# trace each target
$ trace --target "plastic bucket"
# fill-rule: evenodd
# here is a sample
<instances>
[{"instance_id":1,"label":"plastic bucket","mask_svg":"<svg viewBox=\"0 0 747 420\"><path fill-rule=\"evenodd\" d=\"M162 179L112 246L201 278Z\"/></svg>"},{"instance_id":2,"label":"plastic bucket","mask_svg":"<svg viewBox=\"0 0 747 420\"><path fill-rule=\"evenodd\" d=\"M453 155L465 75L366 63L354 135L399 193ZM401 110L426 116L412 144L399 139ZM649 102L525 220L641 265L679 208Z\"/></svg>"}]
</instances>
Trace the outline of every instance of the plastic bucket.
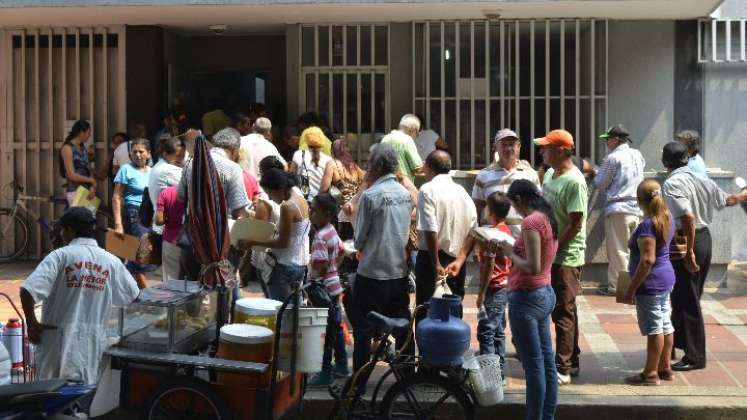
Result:
<instances>
[{"instance_id":1,"label":"plastic bucket","mask_svg":"<svg viewBox=\"0 0 747 420\"><path fill-rule=\"evenodd\" d=\"M328 309L322 308L301 307L299 310L297 340L296 371L303 373L313 373L321 371L324 343L328 313ZM286 372L290 371L293 333L293 308L288 308L283 315L280 337L278 368Z\"/></svg>"},{"instance_id":2,"label":"plastic bucket","mask_svg":"<svg viewBox=\"0 0 747 420\"><path fill-rule=\"evenodd\" d=\"M270 299L262 298L243 298L236 301L235 305L233 323L242 323L262 326L275 331L276 327L276 318L277 312L283 302Z\"/></svg>"},{"instance_id":3,"label":"plastic bucket","mask_svg":"<svg viewBox=\"0 0 747 420\"><path fill-rule=\"evenodd\" d=\"M502 374L500 366L500 356L493 354L486 354L477 356L465 358L464 368L468 370L469 381L472 386L477 402L480 406L487 407L495 405L503 401L504 397L502 383Z\"/></svg>"}]
</instances>

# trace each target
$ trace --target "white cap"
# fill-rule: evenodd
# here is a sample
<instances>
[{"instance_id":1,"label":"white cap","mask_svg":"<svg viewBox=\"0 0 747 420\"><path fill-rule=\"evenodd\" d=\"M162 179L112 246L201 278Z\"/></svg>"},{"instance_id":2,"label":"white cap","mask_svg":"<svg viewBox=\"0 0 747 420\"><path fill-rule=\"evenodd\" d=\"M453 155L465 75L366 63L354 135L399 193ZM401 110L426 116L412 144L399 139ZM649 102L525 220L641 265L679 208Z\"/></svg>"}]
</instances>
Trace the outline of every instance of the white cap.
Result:
<instances>
[{"instance_id":1,"label":"white cap","mask_svg":"<svg viewBox=\"0 0 747 420\"><path fill-rule=\"evenodd\" d=\"M507 138L512 138L517 139L519 138L517 134L513 130L506 128L499 130L496 134L493 141L498 142Z\"/></svg>"},{"instance_id":2,"label":"white cap","mask_svg":"<svg viewBox=\"0 0 747 420\"><path fill-rule=\"evenodd\" d=\"M235 307L238 312L250 315L267 316L275 315L282 304L282 302L275 300L263 298L243 298L236 301Z\"/></svg>"},{"instance_id":3,"label":"white cap","mask_svg":"<svg viewBox=\"0 0 747 420\"><path fill-rule=\"evenodd\" d=\"M220 328L220 339L231 343L240 344L260 344L271 343L273 336L273 331L268 328L247 324L228 324Z\"/></svg>"}]
</instances>

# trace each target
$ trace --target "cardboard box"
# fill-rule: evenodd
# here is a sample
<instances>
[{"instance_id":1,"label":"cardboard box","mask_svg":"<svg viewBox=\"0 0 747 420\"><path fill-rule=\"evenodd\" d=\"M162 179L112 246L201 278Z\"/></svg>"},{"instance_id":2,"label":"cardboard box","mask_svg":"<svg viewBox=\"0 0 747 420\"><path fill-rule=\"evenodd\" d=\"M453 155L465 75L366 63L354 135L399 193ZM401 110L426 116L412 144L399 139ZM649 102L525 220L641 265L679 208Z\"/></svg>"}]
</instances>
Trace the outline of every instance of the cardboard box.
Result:
<instances>
[{"instance_id":1,"label":"cardboard box","mask_svg":"<svg viewBox=\"0 0 747 420\"><path fill-rule=\"evenodd\" d=\"M135 261L140 244L140 240L138 237L126 234L122 236L117 234L112 230L108 230L105 238L106 250L111 253L117 256L131 261Z\"/></svg>"},{"instance_id":2,"label":"cardboard box","mask_svg":"<svg viewBox=\"0 0 747 420\"><path fill-rule=\"evenodd\" d=\"M624 301L625 294L631 284L631 280L630 274L626 271L620 271L618 275L618 279L616 293L616 303L628 303Z\"/></svg>"}]
</instances>

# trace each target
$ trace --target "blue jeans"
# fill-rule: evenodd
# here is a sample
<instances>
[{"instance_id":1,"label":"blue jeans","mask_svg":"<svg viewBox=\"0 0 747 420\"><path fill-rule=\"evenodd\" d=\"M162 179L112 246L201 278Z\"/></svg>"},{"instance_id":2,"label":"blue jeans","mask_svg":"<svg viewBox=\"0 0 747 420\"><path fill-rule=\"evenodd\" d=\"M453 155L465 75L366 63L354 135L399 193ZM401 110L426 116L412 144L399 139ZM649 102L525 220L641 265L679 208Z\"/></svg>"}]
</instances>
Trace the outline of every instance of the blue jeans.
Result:
<instances>
[{"instance_id":1,"label":"blue jeans","mask_svg":"<svg viewBox=\"0 0 747 420\"><path fill-rule=\"evenodd\" d=\"M557 403L558 381L550 330L550 317L556 302L555 294L550 285L536 289L530 290L513 290L508 294L509 310L509 318L514 339L520 356L526 379L526 420L550 420L554 419Z\"/></svg>"},{"instance_id":2,"label":"blue jeans","mask_svg":"<svg viewBox=\"0 0 747 420\"><path fill-rule=\"evenodd\" d=\"M329 371L332 367L332 353L334 349L335 361L338 364L343 364L347 366L347 354L345 344L344 332L341 326L342 318L341 314L340 295L331 297L333 304L328 317L324 346L322 369Z\"/></svg>"},{"instance_id":3,"label":"blue jeans","mask_svg":"<svg viewBox=\"0 0 747 420\"><path fill-rule=\"evenodd\" d=\"M505 312L508 300L507 288L488 288L485 295L484 302L487 318L478 320L477 331L477 337L479 344L480 354L495 354L499 356L502 370L505 365L505 355L506 351L505 334L506 321Z\"/></svg>"},{"instance_id":4,"label":"blue jeans","mask_svg":"<svg viewBox=\"0 0 747 420\"><path fill-rule=\"evenodd\" d=\"M283 302L291 293L291 283L303 281L305 266L291 265L276 263L268 283L270 298Z\"/></svg>"}]
</instances>

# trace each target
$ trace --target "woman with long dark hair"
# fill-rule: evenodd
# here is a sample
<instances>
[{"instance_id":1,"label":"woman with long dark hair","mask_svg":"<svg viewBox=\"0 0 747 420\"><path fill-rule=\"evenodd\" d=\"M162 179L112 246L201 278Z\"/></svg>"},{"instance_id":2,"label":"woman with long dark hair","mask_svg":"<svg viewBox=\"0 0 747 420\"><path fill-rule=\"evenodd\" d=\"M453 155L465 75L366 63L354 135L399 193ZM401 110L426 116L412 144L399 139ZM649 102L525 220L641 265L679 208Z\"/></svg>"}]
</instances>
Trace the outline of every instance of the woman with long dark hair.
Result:
<instances>
[{"instance_id":1,"label":"woman with long dark hair","mask_svg":"<svg viewBox=\"0 0 747 420\"><path fill-rule=\"evenodd\" d=\"M150 142L146 139L140 138L131 141L131 162L121 167L114 180L114 191L112 201L112 206L115 232L119 234L129 234L139 237L149 231L140 224L140 209L145 188L148 186L150 170L148 163L151 157L150 152ZM156 267L146 266L130 261L127 265L128 270L132 273L140 288L146 288L146 272L153 271Z\"/></svg>"},{"instance_id":2,"label":"woman with long dark hair","mask_svg":"<svg viewBox=\"0 0 747 420\"><path fill-rule=\"evenodd\" d=\"M534 184L527 180L516 180L510 185L507 195L516 211L522 216L521 234L513 246L506 243L500 244L505 256L509 257L513 263L508 282L509 321L517 350L520 356L526 379L526 420L553 420L557 403L558 383L557 374L550 330L550 316L555 306L555 294L551 286L550 273L557 250L558 227L551 207Z\"/></svg>"},{"instance_id":3,"label":"woman with long dark hair","mask_svg":"<svg viewBox=\"0 0 747 420\"><path fill-rule=\"evenodd\" d=\"M280 205L280 212L276 238L266 242L239 241L238 249L247 250L254 246L270 248L270 256L276 261L268 283L270 298L282 301L291 294L290 286L292 282L303 281L304 271L309 262L309 242L308 237L310 229L309 208L307 201L295 186L291 177L281 169L272 168L262 173L260 184L263 189L274 202Z\"/></svg>"},{"instance_id":4,"label":"woman with long dark hair","mask_svg":"<svg viewBox=\"0 0 747 420\"><path fill-rule=\"evenodd\" d=\"M69 206L72 206L76 191L80 185L90 189L89 197L94 197L96 188L96 180L89 168L89 157L86 143L89 139L91 135L91 124L84 120L78 120L73 125L70 131L66 137L60 151L59 158L59 167L60 175L67 180L66 189L66 196Z\"/></svg>"}]
</instances>

